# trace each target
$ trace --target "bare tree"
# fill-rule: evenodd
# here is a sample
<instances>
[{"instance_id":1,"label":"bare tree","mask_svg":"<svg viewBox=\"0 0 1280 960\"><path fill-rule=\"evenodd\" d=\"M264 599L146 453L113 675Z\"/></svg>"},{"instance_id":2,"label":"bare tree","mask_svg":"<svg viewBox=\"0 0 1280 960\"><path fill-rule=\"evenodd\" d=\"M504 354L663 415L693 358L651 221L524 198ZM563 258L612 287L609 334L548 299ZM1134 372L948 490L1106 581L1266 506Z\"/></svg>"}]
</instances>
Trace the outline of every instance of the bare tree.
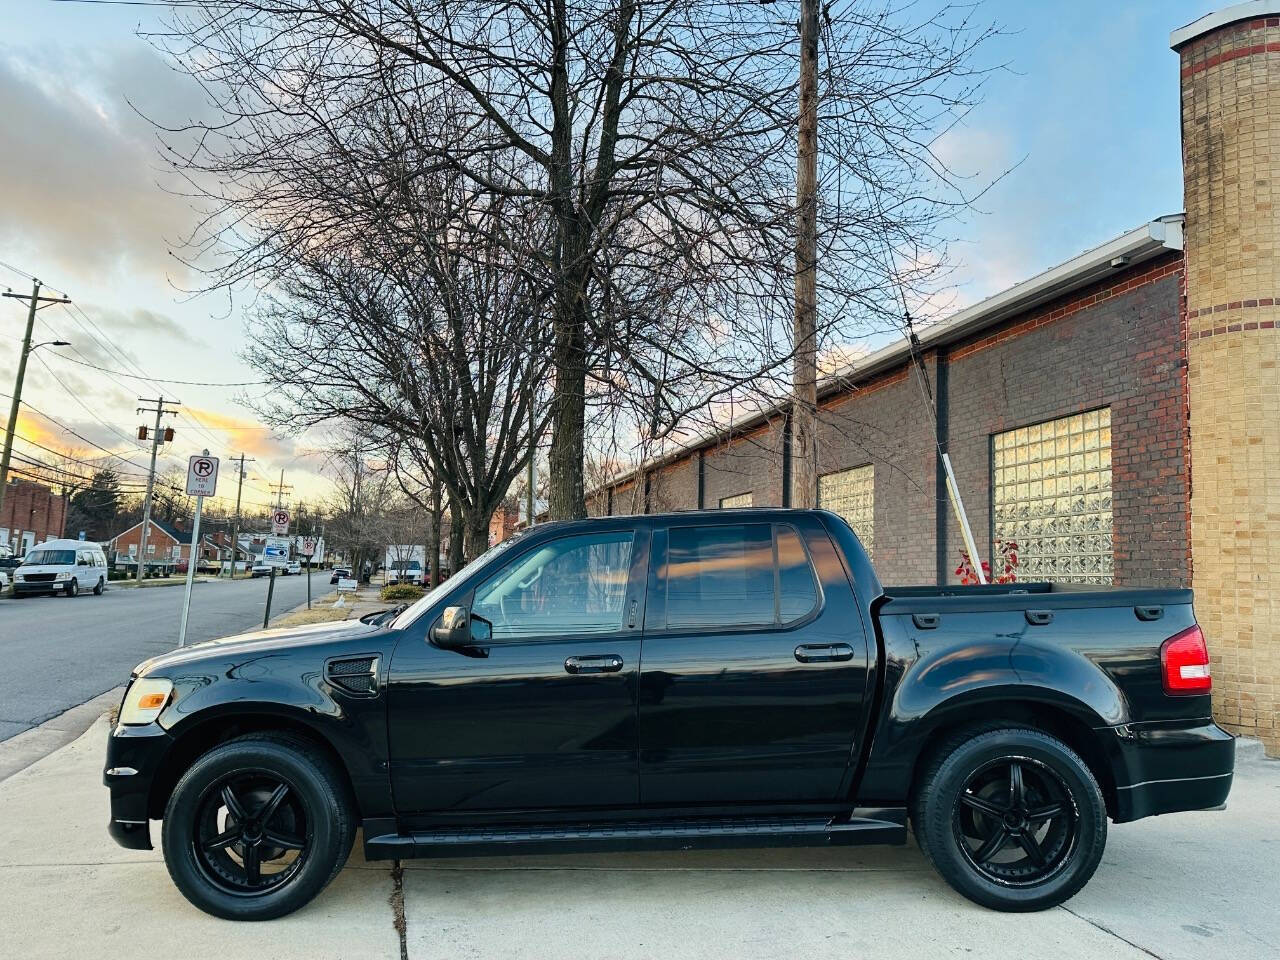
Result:
<instances>
[{"instance_id":1,"label":"bare tree","mask_svg":"<svg viewBox=\"0 0 1280 960\"><path fill-rule=\"evenodd\" d=\"M212 270L214 284L282 284L292 297L317 300L291 270L337 235L369 227L371 206L405 189L422 197L441 174L456 176L527 230L493 235L537 292L550 346L550 514L556 519L584 514L584 447L590 409L603 408L606 423L624 413L635 435L661 438L738 391L770 392L791 360L797 49L794 20L755 3L696 0L553 0L541 5L503 0L462 4L438 0L221 0L175 6L172 30L154 37L180 67L201 82L221 115L216 122L183 127L170 155L208 209L195 249L222 255ZM991 32L972 23L968 4L920 12L911 0L849 0L825 7L818 121L823 130L817 177L819 344L899 322L892 289L928 283L942 262L943 224L970 199L933 150L937 136L972 104L981 75L970 67L974 51ZM413 146L390 178L374 115L404 126ZM312 281L353 283L330 261ZM386 295L367 274L360 298ZM336 183L365 199L352 205L332 191ZM448 478L447 457L434 454L442 479ZM327 176L326 190L307 189Z\"/></svg>"}]
</instances>

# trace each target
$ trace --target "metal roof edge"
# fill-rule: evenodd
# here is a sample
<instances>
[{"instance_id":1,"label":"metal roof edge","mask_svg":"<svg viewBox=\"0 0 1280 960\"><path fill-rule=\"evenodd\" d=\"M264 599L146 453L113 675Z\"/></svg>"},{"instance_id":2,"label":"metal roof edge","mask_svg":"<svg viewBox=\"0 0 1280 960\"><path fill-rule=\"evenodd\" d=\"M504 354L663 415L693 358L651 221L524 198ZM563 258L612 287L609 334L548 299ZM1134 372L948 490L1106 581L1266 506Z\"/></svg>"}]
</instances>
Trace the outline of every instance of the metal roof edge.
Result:
<instances>
[{"instance_id":1,"label":"metal roof edge","mask_svg":"<svg viewBox=\"0 0 1280 960\"><path fill-rule=\"evenodd\" d=\"M1171 32L1169 41L1171 49L1175 51L1195 39L1215 30L1241 21L1264 17L1280 15L1280 0L1247 0L1247 2L1239 3L1208 14L1190 23Z\"/></svg>"}]
</instances>

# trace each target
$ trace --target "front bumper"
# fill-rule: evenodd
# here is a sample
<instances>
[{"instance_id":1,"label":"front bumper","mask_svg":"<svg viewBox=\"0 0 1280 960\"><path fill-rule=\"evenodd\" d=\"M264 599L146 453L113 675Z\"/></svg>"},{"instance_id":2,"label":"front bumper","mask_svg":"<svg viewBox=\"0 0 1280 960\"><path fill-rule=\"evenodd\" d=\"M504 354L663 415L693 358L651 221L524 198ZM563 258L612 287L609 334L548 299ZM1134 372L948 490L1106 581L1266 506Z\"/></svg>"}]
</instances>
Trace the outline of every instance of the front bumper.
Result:
<instances>
[{"instance_id":1,"label":"front bumper","mask_svg":"<svg viewBox=\"0 0 1280 960\"><path fill-rule=\"evenodd\" d=\"M55 593L65 588L67 582L40 582L36 583L14 583L13 590L15 595L34 595Z\"/></svg>"},{"instance_id":2,"label":"front bumper","mask_svg":"<svg viewBox=\"0 0 1280 960\"><path fill-rule=\"evenodd\" d=\"M131 849L152 850L149 829L151 788L162 761L172 742L171 736L156 723L143 726L126 726L117 724L108 739L103 781L110 791L110 818L108 832L121 846Z\"/></svg>"},{"instance_id":3,"label":"front bumper","mask_svg":"<svg viewBox=\"0 0 1280 960\"><path fill-rule=\"evenodd\" d=\"M1224 803L1231 789L1234 768L1235 738L1207 718L1188 725L1186 721L1137 723L1106 728L1114 737L1110 744L1116 782L1114 820L1119 823L1165 813L1216 808Z\"/></svg>"}]
</instances>

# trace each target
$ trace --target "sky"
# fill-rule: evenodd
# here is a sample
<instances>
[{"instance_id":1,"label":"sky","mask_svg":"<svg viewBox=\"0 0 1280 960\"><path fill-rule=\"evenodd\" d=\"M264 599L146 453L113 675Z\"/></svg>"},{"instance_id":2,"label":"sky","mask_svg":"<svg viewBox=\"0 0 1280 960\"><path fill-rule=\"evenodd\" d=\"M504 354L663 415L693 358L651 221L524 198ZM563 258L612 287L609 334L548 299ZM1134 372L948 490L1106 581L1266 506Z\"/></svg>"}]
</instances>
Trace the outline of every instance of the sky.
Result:
<instances>
[{"instance_id":1,"label":"sky","mask_svg":"<svg viewBox=\"0 0 1280 960\"><path fill-rule=\"evenodd\" d=\"M328 494L320 436L279 436L261 425L252 411L253 387L160 383L160 379L242 385L260 379L239 357L253 332L223 297L185 293L198 282L173 255L194 219L188 201L175 194L158 161L154 134L144 115L178 120L201 113L200 97L136 33L158 16L150 7L37 0L0 0L0 289L28 292L33 274L75 301L39 312L36 340L70 339L74 348L42 348L30 361L22 397L35 411L20 416L18 453L40 455L39 446L73 450L88 460L105 448L128 457L130 477L146 465L147 447L136 439L138 397L165 396L182 402L174 443L163 448L161 467L184 465L188 456L208 448L214 455L253 457L243 498L252 507L267 504L282 469L295 497L313 501ZM982 52L985 63L1004 65L990 77L983 102L938 145L951 168L981 184L999 178L955 231L953 308L970 304L1150 220L1182 209L1177 56L1167 46L1170 31L1216 8L1201 0L985 0L980 12L1006 31ZM21 301L0 299L0 410L9 403L26 312ZM226 468L218 492L233 496L234 471Z\"/></svg>"}]
</instances>

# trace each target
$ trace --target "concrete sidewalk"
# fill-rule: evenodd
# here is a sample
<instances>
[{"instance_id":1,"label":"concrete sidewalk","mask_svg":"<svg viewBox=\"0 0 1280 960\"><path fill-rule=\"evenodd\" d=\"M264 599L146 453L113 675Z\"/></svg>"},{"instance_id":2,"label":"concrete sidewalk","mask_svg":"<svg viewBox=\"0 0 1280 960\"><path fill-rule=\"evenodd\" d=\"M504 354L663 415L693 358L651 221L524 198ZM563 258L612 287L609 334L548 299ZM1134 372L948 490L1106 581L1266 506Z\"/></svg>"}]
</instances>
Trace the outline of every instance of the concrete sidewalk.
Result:
<instances>
[{"instance_id":1,"label":"concrete sidewalk","mask_svg":"<svg viewBox=\"0 0 1280 960\"><path fill-rule=\"evenodd\" d=\"M356 847L349 865L315 902L292 916L263 924L233 924L208 917L189 905L173 887L159 853L121 850L106 836L107 797L100 778L107 724L99 720L79 739L1 783L0 942L11 955L35 958L163 954L212 960L362 958L659 958L932 958L946 956L1047 960L1051 958L1199 960L1212 956L1245 960L1280 957L1280 821L1280 766L1244 743L1228 812L1185 814L1113 827L1103 863L1090 885L1064 907L1036 914L1008 915L984 910L955 895L933 874L914 847L592 855L406 862L402 873L406 931L403 943L395 925L393 865L365 863Z\"/></svg>"}]
</instances>

